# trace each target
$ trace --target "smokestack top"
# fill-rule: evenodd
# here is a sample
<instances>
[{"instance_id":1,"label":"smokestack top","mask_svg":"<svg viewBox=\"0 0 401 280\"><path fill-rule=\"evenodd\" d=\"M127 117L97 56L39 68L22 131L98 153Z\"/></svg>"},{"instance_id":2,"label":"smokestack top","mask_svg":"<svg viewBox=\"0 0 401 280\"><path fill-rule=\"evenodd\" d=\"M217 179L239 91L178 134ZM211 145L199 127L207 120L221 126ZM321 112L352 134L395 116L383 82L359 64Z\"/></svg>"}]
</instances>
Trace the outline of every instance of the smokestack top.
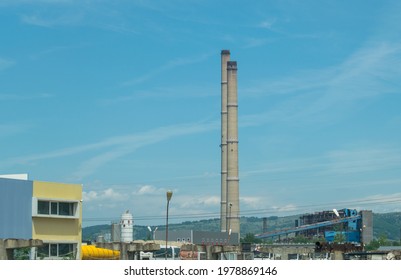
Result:
<instances>
[{"instance_id":1,"label":"smokestack top","mask_svg":"<svg viewBox=\"0 0 401 280\"><path fill-rule=\"evenodd\" d=\"M230 51L228 50L222 50L221 53L222 55L229 54L230 54Z\"/></svg>"},{"instance_id":2,"label":"smokestack top","mask_svg":"<svg viewBox=\"0 0 401 280\"><path fill-rule=\"evenodd\" d=\"M235 61L228 61L227 64L227 69L232 70L237 70L237 62Z\"/></svg>"}]
</instances>

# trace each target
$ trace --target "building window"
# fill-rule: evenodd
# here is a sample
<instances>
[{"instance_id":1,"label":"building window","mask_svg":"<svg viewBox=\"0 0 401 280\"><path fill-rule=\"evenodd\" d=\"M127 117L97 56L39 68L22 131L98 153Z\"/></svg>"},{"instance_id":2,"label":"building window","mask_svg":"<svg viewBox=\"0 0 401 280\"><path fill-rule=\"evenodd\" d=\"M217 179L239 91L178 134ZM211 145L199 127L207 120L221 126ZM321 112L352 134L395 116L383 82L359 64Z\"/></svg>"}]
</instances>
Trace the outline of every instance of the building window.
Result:
<instances>
[{"instance_id":1,"label":"building window","mask_svg":"<svg viewBox=\"0 0 401 280\"><path fill-rule=\"evenodd\" d=\"M69 216L73 216L74 214L74 203L64 202L60 202L58 203L59 209L59 215Z\"/></svg>"},{"instance_id":2,"label":"building window","mask_svg":"<svg viewBox=\"0 0 401 280\"><path fill-rule=\"evenodd\" d=\"M38 214L42 214L47 215L49 214L49 201L38 201Z\"/></svg>"},{"instance_id":3,"label":"building window","mask_svg":"<svg viewBox=\"0 0 401 280\"><path fill-rule=\"evenodd\" d=\"M45 243L43 246L38 248L37 253L37 259L74 259L76 258L75 249L77 245L73 243Z\"/></svg>"},{"instance_id":4,"label":"building window","mask_svg":"<svg viewBox=\"0 0 401 280\"><path fill-rule=\"evenodd\" d=\"M50 250L49 249L50 253L50 257L58 257L58 244L49 244Z\"/></svg>"},{"instance_id":5,"label":"building window","mask_svg":"<svg viewBox=\"0 0 401 280\"><path fill-rule=\"evenodd\" d=\"M51 200L41 199L34 198L33 203L33 216L47 216L56 217L63 218L61 217L79 218L79 214L78 201L55 201Z\"/></svg>"},{"instance_id":6,"label":"building window","mask_svg":"<svg viewBox=\"0 0 401 280\"><path fill-rule=\"evenodd\" d=\"M38 202L38 214L43 214L48 215L50 212L50 215L73 216L74 214L75 203L69 202L39 201Z\"/></svg>"},{"instance_id":7,"label":"building window","mask_svg":"<svg viewBox=\"0 0 401 280\"><path fill-rule=\"evenodd\" d=\"M58 244L58 256L62 256L63 257L68 256L68 255L73 253L74 252L74 248L73 244L64 243L62 244Z\"/></svg>"}]
</instances>

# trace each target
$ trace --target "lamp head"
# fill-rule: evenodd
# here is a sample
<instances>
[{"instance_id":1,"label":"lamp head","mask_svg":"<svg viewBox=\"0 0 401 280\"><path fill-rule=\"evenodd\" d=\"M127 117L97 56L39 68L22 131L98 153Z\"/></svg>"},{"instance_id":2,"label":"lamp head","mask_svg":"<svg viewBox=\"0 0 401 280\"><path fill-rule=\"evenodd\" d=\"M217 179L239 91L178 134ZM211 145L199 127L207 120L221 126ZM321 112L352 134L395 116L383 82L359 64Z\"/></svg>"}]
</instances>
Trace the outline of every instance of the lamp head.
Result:
<instances>
[{"instance_id":1,"label":"lamp head","mask_svg":"<svg viewBox=\"0 0 401 280\"><path fill-rule=\"evenodd\" d=\"M166 194L167 200L168 201L170 201L173 194L173 193L170 189L169 192L168 190Z\"/></svg>"}]
</instances>

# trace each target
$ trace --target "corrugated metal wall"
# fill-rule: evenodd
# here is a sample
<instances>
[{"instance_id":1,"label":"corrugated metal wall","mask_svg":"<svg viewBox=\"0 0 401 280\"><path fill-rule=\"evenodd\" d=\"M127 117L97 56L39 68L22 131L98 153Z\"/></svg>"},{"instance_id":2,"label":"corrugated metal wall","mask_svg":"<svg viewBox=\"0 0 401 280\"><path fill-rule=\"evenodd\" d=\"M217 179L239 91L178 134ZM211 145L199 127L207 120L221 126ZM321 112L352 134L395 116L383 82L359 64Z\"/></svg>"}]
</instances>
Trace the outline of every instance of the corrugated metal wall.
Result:
<instances>
[{"instance_id":1,"label":"corrugated metal wall","mask_svg":"<svg viewBox=\"0 0 401 280\"><path fill-rule=\"evenodd\" d=\"M19 180L0 178L0 238L3 239L9 238L24 239L32 239L32 198L33 182L28 180Z\"/></svg>"}]
</instances>

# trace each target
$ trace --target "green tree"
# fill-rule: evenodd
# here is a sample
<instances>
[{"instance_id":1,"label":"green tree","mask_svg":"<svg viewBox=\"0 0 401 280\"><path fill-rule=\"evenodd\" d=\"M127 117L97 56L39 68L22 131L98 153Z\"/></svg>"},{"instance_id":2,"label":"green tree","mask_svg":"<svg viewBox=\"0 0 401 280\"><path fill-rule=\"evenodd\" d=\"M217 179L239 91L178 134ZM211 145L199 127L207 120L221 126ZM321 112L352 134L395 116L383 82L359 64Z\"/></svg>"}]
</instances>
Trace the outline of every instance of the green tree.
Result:
<instances>
[{"instance_id":1,"label":"green tree","mask_svg":"<svg viewBox=\"0 0 401 280\"><path fill-rule=\"evenodd\" d=\"M334 242L337 243L344 243L346 240L345 236L342 232L338 232L334 237Z\"/></svg>"},{"instance_id":2,"label":"green tree","mask_svg":"<svg viewBox=\"0 0 401 280\"><path fill-rule=\"evenodd\" d=\"M294 237L292 241L294 243L298 243L303 244L311 242L311 240L303 235L298 235Z\"/></svg>"},{"instance_id":3,"label":"green tree","mask_svg":"<svg viewBox=\"0 0 401 280\"><path fill-rule=\"evenodd\" d=\"M262 240L258 238L257 239L253 233L247 233L244 238L241 238L241 242L244 243L250 243L255 244L262 243Z\"/></svg>"},{"instance_id":4,"label":"green tree","mask_svg":"<svg viewBox=\"0 0 401 280\"><path fill-rule=\"evenodd\" d=\"M381 234L379 237L379 238L372 240L369 244L365 245L365 250L369 251L376 250L381 246L390 246L397 242L392 242L388 240L387 236L385 234Z\"/></svg>"},{"instance_id":5,"label":"green tree","mask_svg":"<svg viewBox=\"0 0 401 280\"><path fill-rule=\"evenodd\" d=\"M28 247L24 248L22 248L14 249L14 259L17 260L29 260L30 248Z\"/></svg>"}]
</instances>

